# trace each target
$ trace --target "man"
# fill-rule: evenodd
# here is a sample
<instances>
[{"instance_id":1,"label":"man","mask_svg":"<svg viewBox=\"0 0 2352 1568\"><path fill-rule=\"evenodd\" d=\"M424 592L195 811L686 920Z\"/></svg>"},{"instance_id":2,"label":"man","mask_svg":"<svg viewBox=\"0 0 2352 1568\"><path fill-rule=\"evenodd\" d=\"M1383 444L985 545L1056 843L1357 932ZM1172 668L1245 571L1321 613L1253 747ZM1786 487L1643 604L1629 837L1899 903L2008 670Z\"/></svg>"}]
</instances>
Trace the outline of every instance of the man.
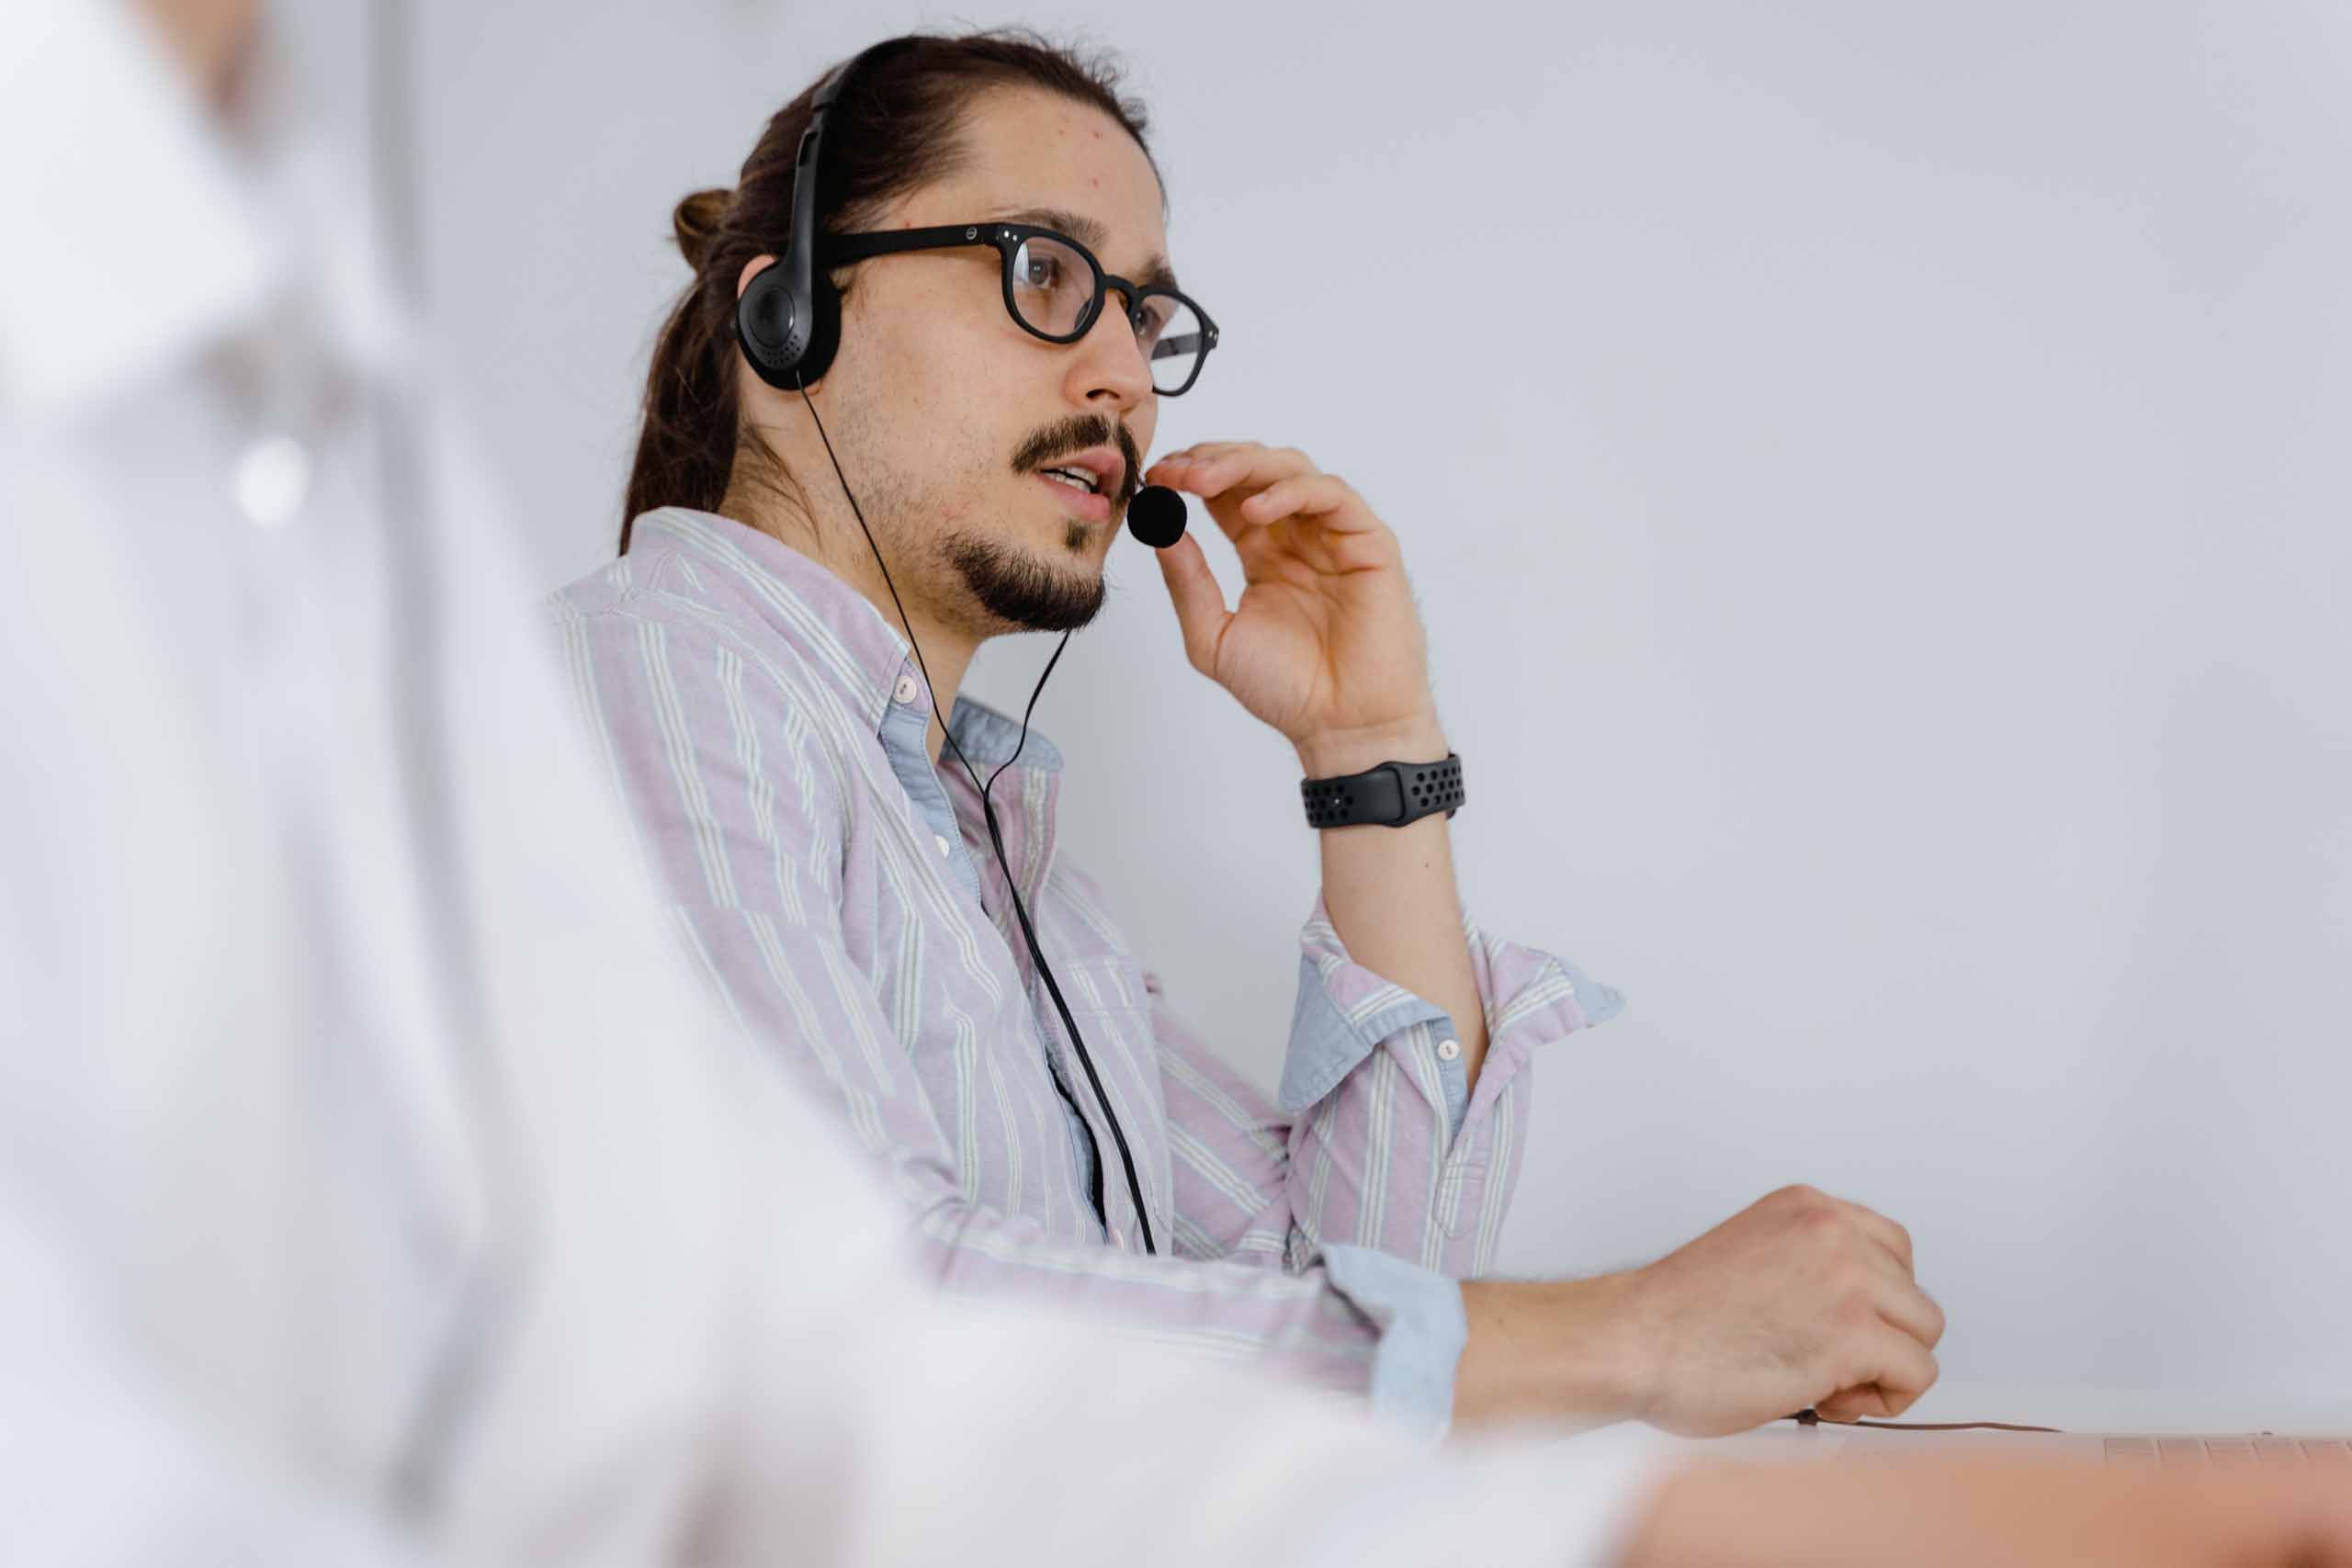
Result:
<instances>
[{"instance_id":1,"label":"man","mask_svg":"<svg viewBox=\"0 0 2352 1568\"><path fill-rule=\"evenodd\" d=\"M250 10L221 0L155 0L157 49L132 11L74 0L22 0L0 12L0 204L30 239L0 254L0 1560L34 1563L1051 1562L1112 1551L1133 1562L1712 1564L1917 1562L2352 1563L2352 1520L2307 1488L2255 1486L2152 1501L2093 1475L2046 1529L2002 1506L2006 1472L1792 1473L1765 1498L1746 1470L1645 1478L1641 1454L1603 1443L1455 1457L1072 1327L952 1317L881 1243L884 1206L819 1119L704 1020L620 849L521 614L513 562L355 246L340 165L300 158L249 97ZM153 288L156 234L167 234L175 288Z\"/></svg>"},{"instance_id":2,"label":"man","mask_svg":"<svg viewBox=\"0 0 2352 1568\"><path fill-rule=\"evenodd\" d=\"M1342 779L1387 763L1450 769L1398 538L1351 487L1293 449L1211 442L1143 464L1162 397L1189 392L1214 357L1215 326L1169 265L1163 195L1137 112L1094 67L1017 33L899 40L870 53L827 112L813 200L839 304L815 301L825 363L763 378L737 344L788 249L815 86L768 122L734 189L689 196L675 223L694 275L655 346L619 561L563 591L554 604L583 705L702 972L730 1013L840 1114L910 1205L932 1270L957 1289L1067 1304L1359 1394L1418 1430L1510 1416L1641 1417L1681 1433L1726 1433L1813 1405L1833 1417L1898 1413L1932 1383L1943 1314L1916 1283L1908 1235L1880 1214L1800 1187L1776 1193L1654 1267L1573 1283L1455 1282L1488 1270L1523 1147L1532 1056L1616 1010L1618 996L1555 958L1489 935L1462 913L1442 810L1397 826L1328 826L1280 1094L1271 1101L1188 1029L1055 837L1059 756L1038 734L954 693L986 638L1088 623L1125 504L1147 480L1196 494L1238 556L1249 584L1231 611L1191 535L1159 554L1191 663L1294 745L1307 780Z\"/></svg>"}]
</instances>

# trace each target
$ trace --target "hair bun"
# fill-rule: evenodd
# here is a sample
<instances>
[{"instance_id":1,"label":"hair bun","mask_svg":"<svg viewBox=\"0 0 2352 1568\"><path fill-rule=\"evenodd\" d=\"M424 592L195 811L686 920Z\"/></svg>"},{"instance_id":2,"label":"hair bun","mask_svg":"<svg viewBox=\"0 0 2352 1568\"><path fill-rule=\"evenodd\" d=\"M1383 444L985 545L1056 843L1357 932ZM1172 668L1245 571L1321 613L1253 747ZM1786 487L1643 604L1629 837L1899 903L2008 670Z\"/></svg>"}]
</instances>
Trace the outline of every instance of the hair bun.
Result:
<instances>
[{"instance_id":1,"label":"hair bun","mask_svg":"<svg viewBox=\"0 0 2352 1568\"><path fill-rule=\"evenodd\" d=\"M673 230L679 249L690 267L699 273L711 243L724 225L733 202L734 192L725 187L695 191L679 201L673 214Z\"/></svg>"}]
</instances>

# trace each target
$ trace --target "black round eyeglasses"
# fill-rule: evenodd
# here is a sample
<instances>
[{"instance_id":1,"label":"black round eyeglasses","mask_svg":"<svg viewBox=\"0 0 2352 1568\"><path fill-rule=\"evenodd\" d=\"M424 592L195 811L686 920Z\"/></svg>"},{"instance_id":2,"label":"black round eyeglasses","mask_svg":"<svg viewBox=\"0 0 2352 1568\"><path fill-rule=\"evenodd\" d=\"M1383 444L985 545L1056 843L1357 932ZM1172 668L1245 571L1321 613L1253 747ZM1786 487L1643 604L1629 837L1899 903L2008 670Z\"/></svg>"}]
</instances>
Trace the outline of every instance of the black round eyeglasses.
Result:
<instances>
[{"instance_id":1,"label":"black round eyeglasses","mask_svg":"<svg viewBox=\"0 0 2352 1568\"><path fill-rule=\"evenodd\" d=\"M1079 341L1094 326L1108 291L1117 289L1152 374L1154 392L1176 397L1191 388L1218 338L1218 329L1194 300L1169 284L1135 282L1105 272L1092 253L1079 242L1051 229L1021 223L993 221L824 237L818 249L818 265L831 266L900 252L981 245L994 247L1001 254L1003 301L1015 322L1035 336L1058 344Z\"/></svg>"}]
</instances>

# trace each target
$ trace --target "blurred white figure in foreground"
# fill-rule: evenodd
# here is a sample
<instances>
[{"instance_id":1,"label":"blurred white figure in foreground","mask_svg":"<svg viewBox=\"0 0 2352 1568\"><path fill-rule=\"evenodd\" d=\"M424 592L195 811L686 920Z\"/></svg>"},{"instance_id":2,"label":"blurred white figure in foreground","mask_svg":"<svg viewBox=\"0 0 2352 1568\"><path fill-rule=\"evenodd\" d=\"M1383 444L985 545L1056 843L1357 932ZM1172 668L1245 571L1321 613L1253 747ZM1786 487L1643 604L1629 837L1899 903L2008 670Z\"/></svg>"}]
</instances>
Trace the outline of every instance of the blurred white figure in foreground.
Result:
<instances>
[{"instance_id":1,"label":"blurred white figure in foreground","mask_svg":"<svg viewBox=\"0 0 2352 1568\"><path fill-rule=\"evenodd\" d=\"M570 720L500 526L433 407L374 276L351 176L276 133L250 80L223 128L112 0L10 0L0 20L0 1560L15 1562L755 1562L1561 1564L1694 1563L2352 1562L2288 1554L2331 1527L2309 1489L2158 1496L1987 1472L1697 1471L1662 1481L1634 1438L1433 1455L1337 1407L1247 1387L1071 1326L953 1314L904 1271L898 1216L768 1063L702 1016ZM219 86L247 28L236 0L184 0L161 10L197 79Z\"/></svg>"}]
</instances>

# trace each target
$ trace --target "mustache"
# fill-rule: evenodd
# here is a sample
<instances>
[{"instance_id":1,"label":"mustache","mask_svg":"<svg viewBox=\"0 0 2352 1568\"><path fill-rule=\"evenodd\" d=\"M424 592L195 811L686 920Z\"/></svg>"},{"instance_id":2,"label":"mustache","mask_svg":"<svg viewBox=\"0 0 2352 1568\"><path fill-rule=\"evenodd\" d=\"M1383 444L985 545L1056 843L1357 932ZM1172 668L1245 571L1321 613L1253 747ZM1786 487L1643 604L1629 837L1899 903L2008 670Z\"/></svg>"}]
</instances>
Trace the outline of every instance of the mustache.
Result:
<instances>
[{"instance_id":1,"label":"mustache","mask_svg":"<svg viewBox=\"0 0 2352 1568\"><path fill-rule=\"evenodd\" d=\"M1051 466L1062 459L1098 446L1113 446L1122 456L1124 470L1116 501L1124 504L1139 486L1139 474L1143 465L1133 435L1123 423L1101 414L1080 414L1041 431L1022 444L1014 457L1015 471L1029 472Z\"/></svg>"}]
</instances>

